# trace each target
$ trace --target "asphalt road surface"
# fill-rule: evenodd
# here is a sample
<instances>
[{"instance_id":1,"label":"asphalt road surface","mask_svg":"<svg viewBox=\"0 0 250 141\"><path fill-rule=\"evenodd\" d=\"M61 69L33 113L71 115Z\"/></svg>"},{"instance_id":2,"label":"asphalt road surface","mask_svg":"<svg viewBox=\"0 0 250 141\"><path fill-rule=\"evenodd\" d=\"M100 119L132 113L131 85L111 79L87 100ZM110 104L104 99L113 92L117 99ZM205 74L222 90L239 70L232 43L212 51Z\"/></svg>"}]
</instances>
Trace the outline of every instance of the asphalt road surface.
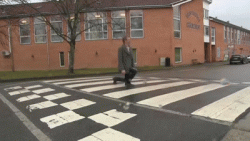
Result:
<instances>
[{"instance_id":1,"label":"asphalt road surface","mask_svg":"<svg viewBox=\"0 0 250 141\"><path fill-rule=\"evenodd\" d=\"M250 65L205 65L189 67L176 68L164 71L141 73L137 75L133 81L134 87L126 88L123 83L113 84L112 76L101 76L69 79L47 80L32 82L27 82L2 85L0 88L1 98L12 111L7 111L14 114L25 124L20 126L21 132L15 131L19 140L26 140L30 136L29 140L82 141L184 141L219 141L229 131L232 124L246 114L245 112L250 106L249 102L250 82L248 72ZM4 133L3 139L10 139ZM3 128L8 127L7 125L1 125ZM19 121L13 118L14 121ZM11 133L12 130L7 130Z\"/></svg>"}]
</instances>

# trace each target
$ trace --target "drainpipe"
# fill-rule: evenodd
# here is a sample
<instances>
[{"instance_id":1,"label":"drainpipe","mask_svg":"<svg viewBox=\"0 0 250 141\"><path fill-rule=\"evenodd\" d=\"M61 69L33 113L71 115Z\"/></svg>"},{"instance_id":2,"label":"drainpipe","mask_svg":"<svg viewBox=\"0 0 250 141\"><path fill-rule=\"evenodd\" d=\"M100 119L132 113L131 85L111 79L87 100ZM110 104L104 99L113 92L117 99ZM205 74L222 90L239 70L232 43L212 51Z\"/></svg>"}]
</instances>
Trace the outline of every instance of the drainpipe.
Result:
<instances>
[{"instance_id":1,"label":"drainpipe","mask_svg":"<svg viewBox=\"0 0 250 141\"><path fill-rule=\"evenodd\" d=\"M9 20L8 24L9 34L9 45L11 56L12 62L12 66L11 64L12 68L12 71L15 72L14 61L14 56L13 52L14 54L13 50L12 39L12 28L10 20Z\"/></svg>"}]
</instances>

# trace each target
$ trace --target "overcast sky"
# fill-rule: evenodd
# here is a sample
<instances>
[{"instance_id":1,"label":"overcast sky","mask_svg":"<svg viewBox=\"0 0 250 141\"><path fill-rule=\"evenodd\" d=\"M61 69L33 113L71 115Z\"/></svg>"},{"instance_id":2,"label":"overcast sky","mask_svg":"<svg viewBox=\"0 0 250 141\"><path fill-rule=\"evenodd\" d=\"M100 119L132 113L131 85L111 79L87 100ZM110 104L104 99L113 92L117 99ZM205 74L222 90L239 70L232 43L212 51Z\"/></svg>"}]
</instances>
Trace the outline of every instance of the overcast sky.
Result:
<instances>
[{"instance_id":1,"label":"overcast sky","mask_svg":"<svg viewBox=\"0 0 250 141\"><path fill-rule=\"evenodd\" d=\"M209 8L210 16L215 17L224 21L229 21L229 22L238 26L242 26L247 29L250 30L250 0L213 0L213 1Z\"/></svg>"}]
</instances>

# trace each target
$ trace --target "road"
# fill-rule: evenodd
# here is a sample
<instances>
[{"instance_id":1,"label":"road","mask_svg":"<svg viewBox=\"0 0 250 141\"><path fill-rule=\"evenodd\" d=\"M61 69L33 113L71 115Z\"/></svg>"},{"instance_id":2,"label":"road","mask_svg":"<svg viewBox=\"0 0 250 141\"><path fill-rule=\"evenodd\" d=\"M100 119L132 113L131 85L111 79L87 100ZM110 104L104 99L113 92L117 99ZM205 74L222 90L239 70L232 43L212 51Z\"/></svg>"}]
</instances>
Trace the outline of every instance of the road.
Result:
<instances>
[{"instance_id":1,"label":"road","mask_svg":"<svg viewBox=\"0 0 250 141\"><path fill-rule=\"evenodd\" d=\"M222 139L225 134L230 130L233 123L244 117L246 111L250 106L249 101L247 103L250 82L248 72L250 65L215 65L217 64L186 67L180 67L162 71L139 73L133 81L134 88L125 88L123 83L112 84L112 76L102 76L68 79L48 80L8 84L0 87L1 98L12 110L14 114L26 124L20 129L25 131L27 137L26 139L18 132L20 140L26 140L30 136L34 141L34 136L37 140L74 141L117 141L121 140L132 141L215 141ZM28 133L27 127L32 134ZM226 78L222 82L221 78Z\"/></svg>"}]
</instances>

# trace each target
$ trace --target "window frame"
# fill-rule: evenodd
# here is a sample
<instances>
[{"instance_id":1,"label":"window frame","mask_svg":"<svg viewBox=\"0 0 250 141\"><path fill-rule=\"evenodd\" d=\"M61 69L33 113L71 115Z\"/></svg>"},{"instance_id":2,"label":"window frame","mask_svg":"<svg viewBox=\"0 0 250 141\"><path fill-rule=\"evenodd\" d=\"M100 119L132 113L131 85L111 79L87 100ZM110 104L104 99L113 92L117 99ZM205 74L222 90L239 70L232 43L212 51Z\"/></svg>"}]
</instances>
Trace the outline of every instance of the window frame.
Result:
<instances>
[{"instance_id":1,"label":"window frame","mask_svg":"<svg viewBox=\"0 0 250 141\"><path fill-rule=\"evenodd\" d=\"M34 17L34 39L35 43L39 44L43 44L48 42L47 35L48 31L47 30L47 26L45 21L36 23L35 20L37 18L44 18L42 17ZM36 34L35 30L36 32L35 25L39 25L37 24L45 24L45 31L46 33L45 34L37 35ZM41 36L45 36L45 42L36 42L36 37L43 37Z\"/></svg>"},{"instance_id":2,"label":"window frame","mask_svg":"<svg viewBox=\"0 0 250 141\"><path fill-rule=\"evenodd\" d=\"M224 42L227 42L227 29L226 31L227 27L225 25L224 28Z\"/></svg>"},{"instance_id":3,"label":"window frame","mask_svg":"<svg viewBox=\"0 0 250 141\"><path fill-rule=\"evenodd\" d=\"M19 28L19 32L20 44L23 45L27 45L31 44L31 35L30 22L30 18L22 18L21 20L20 18ZM29 35L27 36L21 36L21 26L25 26L23 25L28 25L29 27ZM22 43L22 38L28 38L26 37L30 38L30 42L28 43ZM23 20L27 20L27 24L22 24L21 21Z\"/></svg>"},{"instance_id":4,"label":"window frame","mask_svg":"<svg viewBox=\"0 0 250 141\"><path fill-rule=\"evenodd\" d=\"M116 32L119 31L117 32L122 31L123 32L124 31L124 37L126 34L126 23L127 25L126 20L126 11L124 10L121 10L117 11L111 11L111 16L112 30L112 39L122 39L123 37L114 38L114 31ZM118 30L114 30L113 25L113 19L124 19L124 26L125 24L124 30ZM113 12L124 12L125 16L122 18L122 16L118 17L113 17Z\"/></svg>"},{"instance_id":5,"label":"window frame","mask_svg":"<svg viewBox=\"0 0 250 141\"><path fill-rule=\"evenodd\" d=\"M76 34L79 34L76 38L75 41L79 42L80 41L81 41L81 37L82 39L81 34L78 33L81 33L81 23L79 19L79 31L80 32L76 31ZM67 25L67 31L68 41L71 33L71 31L69 31L68 22ZM80 39L78 39L77 38L79 35ZM73 20L70 22L75 22Z\"/></svg>"},{"instance_id":6,"label":"window frame","mask_svg":"<svg viewBox=\"0 0 250 141\"><path fill-rule=\"evenodd\" d=\"M94 33L95 32L100 32L98 31L90 31L91 28L85 29L87 28L86 25L87 24L88 24L88 27L90 23L88 23L90 22L86 23L84 21L84 27L85 31L84 29L85 40L88 41L102 40L106 40L110 37L108 37L108 25L107 23L108 19L107 15L108 16L107 12L99 12L100 14L101 16L101 14L107 16L104 18L99 18L100 19L102 20L102 27L102 31L101 31L103 35L103 38L99 38L89 39L88 40L86 34ZM98 13L96 12L88 12L90 13L85 13L85 17L87 17L87 19L85 20L89 21L89 17L88 14L92 14L96 15ZM106 20L107 29L106 31L103 30L104 28L104 23ZM104 33L105 33L107 34L107 38L104 38ZM94 21L95 20L97 20L99 19L95 17Z\"/></svg>"},{"instance_id":7,"label":"window frame","mask_svg":"<svg viewBox=\"0 0 250 141\"><path fill-rule=\"evenodd\" d=\"M130 10L129 15L130 13L130 38L138 39L143 38L144 38L144 14L143 10ZM142 29L132 29L132 18L137 18L140 17L142 18ZM142 31L142 37L132 37L132 31ZM143 16L131 16L131 12L135 12L133 11L141 11L142 15Z\"/></svg>"},{"instance_id":8,"label":"window frame","mask_svg":"<svg viewBox=\"0 0 250 141\"><path fill-rule=\"evenodd\" d=\"M209 20L209 10L208 9L204 9L204 19Z\"/></svg>"},{"instance_id":9,"label":"window frame","mask_svg":"<svg viewBox=\"0 0 250 141\"><path fill-rule=\"evenodd\" d=\"M176 64L181 63L182 63L183 59L182 61L183 58L182 57L182 48L180 47L175 47L175 62ZM180 59L180 61L176 61L176 49L180 49L180 55L179 53Z\"/></svg>"},{"instance_id":10,"label":"window frame","mask_svg":"<svg viewBox=\"0 0 250 141\"><path fill-rule=\"evenodd\" d=\"M174 30L174 38L179 39L183 38L182 37L181 30L182 29L181 26L181 6L177 6L173 7L173 24L174 28L173 26ZM179 26L180 30L176 30L175 27L174 23L175 25L175 20L179 22ZM174 8L175 8L178 7L178 16L175 16L174 12ZM181 36L177 37L175 36L175 32L179 32L179 35Z\"/></svg>"},{"instance_id":11,"label":"window frame","mask_svg":"<svg viewBox=\"0 0 250 141\"><path fill-rule=\"evenodd\" d=\"M211 27L211 42L214 42L216 41L216 37L215 39L216 35L216 31L215 27ZM213 40L214 38L214 41Z\"/></svg>"},{"instance_id":12,"label":"window frame","mask_svg":"<svg viewBox=\"0 0 250 141\"><path fill-rule=\"evenodd\" d=\"M132 48L132 52L134 56L134 49L135 51L135 58L133 58L134 60L134 64L138 65L137 64L138 60L137 62L137 49L136 48Z\"/></svg>"},{"instance_id":13,"label":"window frame","mask_svg":"<svg viewBox=\"0 0 250 141\"><path fill-rule=\"evenodd\" d=\"M64 41L64 39L60 36L56 34L57 33L52 34L52 29L53 31L52 27L50 27L50 37L51 39L50 39L52 43L60 43ZM53 23L60 23L61 22L62 24L62 35L63 33L63 22L62 18L58 15L55 15L61 18L61 21L54 21L51 20L52 17L56 17L55 16L51 16L50 18L50 22L52 26ZM52 41L52 37L52 36L56 36L55 35L60 37L62 40L58 41Z\"/></svg>"},{"instance_id":14,"label":"window frame","mask_svg":"<svg viewBox=\"0 0 250 141\"><path fill-rule=\"evenodd\" d=\"M64 52L59 52L59 62L60 60L59 64L60 62L60 67L65 67L65 54ZM63 63L64 65L62 65L61 53L63 53L63 58L64 56L63 60Z\"/></svg>"},{"instance_id":15,"label":"window frame","mask_svg":"<svg viewBox=\"0 0 250 141\"><path fill-rule=\"evenodd\" d=\"M211 36L210 35L210 31L209 33L210 29L209 31L210 27L205 25L204 26L204 35L207 37ZM207 28L207 29L206 30L206 28Z\"/></svg>"}]
</instances>

